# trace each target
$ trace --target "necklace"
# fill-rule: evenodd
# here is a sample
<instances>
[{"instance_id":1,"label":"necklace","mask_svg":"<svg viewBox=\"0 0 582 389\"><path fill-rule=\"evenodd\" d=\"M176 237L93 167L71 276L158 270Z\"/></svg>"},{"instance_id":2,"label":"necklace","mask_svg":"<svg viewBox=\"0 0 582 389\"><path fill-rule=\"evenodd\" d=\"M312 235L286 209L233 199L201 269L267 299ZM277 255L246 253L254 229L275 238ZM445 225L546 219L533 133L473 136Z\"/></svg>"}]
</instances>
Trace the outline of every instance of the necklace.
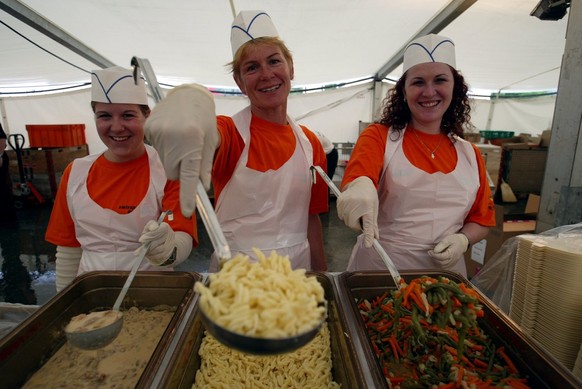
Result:
<instances>
[{"instance_id":1,"label":"necklace","mask_svg":"<svg viewBox=\"0 0 582 389\"><path fill-rule=\"evenodd\" d=\"M418 130L413 130L413 132L418 140L430 153L432 159L436 158L435 157L435 153L440 146L442 141L442 137L439 137L439 141L435 149L431 150L420 138L417 134L416 131Z\"/></svg>"}]
</instances>

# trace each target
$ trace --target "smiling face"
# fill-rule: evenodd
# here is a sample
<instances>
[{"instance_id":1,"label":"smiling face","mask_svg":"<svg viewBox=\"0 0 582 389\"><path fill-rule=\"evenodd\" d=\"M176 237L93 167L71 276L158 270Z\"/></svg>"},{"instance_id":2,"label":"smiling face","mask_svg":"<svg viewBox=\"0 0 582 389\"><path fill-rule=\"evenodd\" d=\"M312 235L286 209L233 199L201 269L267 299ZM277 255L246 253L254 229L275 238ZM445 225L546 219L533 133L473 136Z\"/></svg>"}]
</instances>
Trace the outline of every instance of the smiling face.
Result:
<instances>
[{"instance_id":1,"label":"smiling face","mask_svg":"<svg viewBox=\"0 0 582 389\"><path fill-rule=\"evenodd\" d=\"M291 89L291 81L293 77L293 63L286 59L281 49L278 45L270 43L261 43L250 48L240 62L239 72L234 74L235 81L243 93L248 96L251 104L251 109L253 113L267 120L278 122L282 120L286 123L286 112L288 95Z\"/></svg>"},{"instance_id":2,"label":"smiling face","mask_svg":"<svg viewBox=\"0 0 582 389\"><path fill-rule=\"evenodd\" d=\"M145 152L144 137L144 125L147 117L138 104L95 103L94 108L97 131L102 142L106 145L108 149L105 153L105 157L112 162L124 162L132 160L139 157Z\"/></svg>"},{"instance_id":3,"label":"smiling face","mask_svg":"<svg viewBox=\"0 0 582 389\"><path fill-rule=\"evenodd\" d=\"M411 67L406 74L406 81L404 87L404 94L411 113L411 125L416 129L429 133L439 133L443 116L451 103L453 94L454 80L451 69L448 64L440 63L424 63Z\"/></svg>"}]
</instances>

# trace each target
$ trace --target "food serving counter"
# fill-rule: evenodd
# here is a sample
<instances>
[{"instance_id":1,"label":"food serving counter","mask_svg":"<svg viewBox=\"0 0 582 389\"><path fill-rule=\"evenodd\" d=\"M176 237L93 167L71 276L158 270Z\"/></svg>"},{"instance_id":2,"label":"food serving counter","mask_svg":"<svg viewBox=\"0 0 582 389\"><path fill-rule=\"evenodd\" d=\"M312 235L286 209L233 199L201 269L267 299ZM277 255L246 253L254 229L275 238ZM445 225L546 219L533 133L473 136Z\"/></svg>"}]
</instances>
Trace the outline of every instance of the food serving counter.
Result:
<instances>
[{"instance_id":1,"label":"food serving counter","mask_svg":"<svg viewBox=\"0 0 582 389\"><path fill-rule=\"evenodd\" d=\"M199 351L204 335L204 329L198 309L198 299L193 287L196 281L205 281L205 277L197 273L175 272L139 272L129 289L123 308L134 306L148 308L160 305L173 305L176 310L135 387L140 388L191 388L201 363ZM72 316L102 307L111 307L123 285L128 272L92 272L79 277L68 287L48 302L0 341L0 374L3 387L21 387L66 341L63 329ZM332 379L344 388L388 388L387 384L366 333L356 302L363 298L371 298L395 287L389 272L352 272L336 273L308 272L322 284L328 304L328 323L332 361ZM582 388L582 382L546 352L485 297L480 293L486 315L479 320L482 327L498 345L503 345L521 373L527 377L532 388ZM454 273L401 272L406 281L425 275L447 277L456 282L469 282Z\"/></svg>"}]
</instances>

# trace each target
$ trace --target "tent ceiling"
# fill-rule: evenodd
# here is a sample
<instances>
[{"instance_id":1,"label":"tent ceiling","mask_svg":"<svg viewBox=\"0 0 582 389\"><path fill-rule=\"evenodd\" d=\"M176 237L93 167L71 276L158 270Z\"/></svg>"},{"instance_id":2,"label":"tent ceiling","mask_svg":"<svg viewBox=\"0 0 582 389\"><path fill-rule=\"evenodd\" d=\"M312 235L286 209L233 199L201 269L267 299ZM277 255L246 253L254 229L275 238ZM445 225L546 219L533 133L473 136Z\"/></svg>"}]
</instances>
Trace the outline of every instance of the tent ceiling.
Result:
<instances>
[{"instance_id":1,"label":"tent ceiling","mask_svg":"<svg viewBox=\"0 0 582 389\"><path fill-rule=\"evenodd\" d=\"M21 2L111 62L129 68L131 56L148 57L161 83L174 84L193 81L212 87L236 88L226 65L231 59L230 42L230 24L233 18L231 3L226 0L108 0L90 1L68 0L22 0ZM264 9L271 15L281 35L293 52L295 64L295 86L310 86L371 77L381 70L406 42L451 2L444 0L298 0L291 1L232 0L236 9ZM457 66L463 72L474 91L513 91L557 89L568 16L558 21L542 21L529 14L540 0L478 0L439 33L451 37L457 45ZM98 66L5 12L0 10L0 54L3 60L0 66L0 93L16 89L25 91L89 82L89 71ZM388 74L389 78L398 78L402 69L398 66Z\"/></svg>"}]
</instances>

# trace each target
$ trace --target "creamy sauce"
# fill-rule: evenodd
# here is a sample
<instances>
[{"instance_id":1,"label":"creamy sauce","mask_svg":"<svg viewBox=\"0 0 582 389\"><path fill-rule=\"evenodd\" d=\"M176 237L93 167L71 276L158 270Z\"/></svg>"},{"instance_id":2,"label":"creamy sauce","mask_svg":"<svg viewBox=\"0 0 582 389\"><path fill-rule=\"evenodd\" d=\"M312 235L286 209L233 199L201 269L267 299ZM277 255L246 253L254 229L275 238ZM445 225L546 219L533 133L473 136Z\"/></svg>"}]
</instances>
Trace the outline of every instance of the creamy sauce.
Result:
<instances>
[{"instance_id":1,"label":"creamy sauce","mask_svg":"<svg viewBox=\"0 0 582 389\"><path fill-rule=\"evenodd\" d=\"M134 388L140 378L156 347L173 315L173 311L168 307L161 311L140 310L135 307L123 312L124 320L122 329L118 337L110 344L103 348L96 350L82 350L71 346L68 342L55 353L30 379L22 388L45 388L49 387L60 388L95 388L99 387Z\"/></svg>"},{"instance_id":2,"label":"creamy sauce","mask_svg":"<svg viewBox=\"0 0 582 389\"><path fill-rule=\"evenodd\" d=\"M73 333L78 333L90 331L105 327L117 321L122 317L122 313L119 311L107 310L109 311L104 311L92 312L88 314L83 314L73 317L65 329L66 332Z\"/></svg>"}]
</instances>

